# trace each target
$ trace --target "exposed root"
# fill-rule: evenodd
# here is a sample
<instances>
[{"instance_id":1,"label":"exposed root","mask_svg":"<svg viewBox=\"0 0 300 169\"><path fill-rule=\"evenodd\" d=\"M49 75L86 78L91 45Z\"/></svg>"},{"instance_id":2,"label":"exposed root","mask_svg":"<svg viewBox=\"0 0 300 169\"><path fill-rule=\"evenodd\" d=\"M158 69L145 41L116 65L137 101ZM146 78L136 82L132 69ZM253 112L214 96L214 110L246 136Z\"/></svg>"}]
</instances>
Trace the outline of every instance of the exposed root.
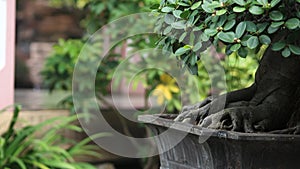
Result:
<instances>
[{"instance_id":1,"label":"exposed root","mask_svg":"<svg viewBox=\"0 0 300 169\"><path fill-rule=\"evenodd\" d=\"M269 133L274 134L300 134L300 125L297 125L297 126L285 129L272 131Z\"/></svg>"},{"instance_id":2,"label":"exposed root","mask_svg":"<svg viewBox=\"0 0 300 169\"><path fill-rule=\"evenodd\" d=\"M300 134L300 82L299 78L300 66L300 57L295 55L285 58L282 57L280 52L275 52L268 48L261 61L258 70L256 71L254 84L248 88L243 89L227 93L216 98L208 98L197 104L190 106L184 107L180 115L174 120L182 122L186 122L199 125L199 126L217 129L224 129L243 132L262 132L285 133ZM274 36L274 39L281 39L283 35Z\"/></svg>"}]
</instances>

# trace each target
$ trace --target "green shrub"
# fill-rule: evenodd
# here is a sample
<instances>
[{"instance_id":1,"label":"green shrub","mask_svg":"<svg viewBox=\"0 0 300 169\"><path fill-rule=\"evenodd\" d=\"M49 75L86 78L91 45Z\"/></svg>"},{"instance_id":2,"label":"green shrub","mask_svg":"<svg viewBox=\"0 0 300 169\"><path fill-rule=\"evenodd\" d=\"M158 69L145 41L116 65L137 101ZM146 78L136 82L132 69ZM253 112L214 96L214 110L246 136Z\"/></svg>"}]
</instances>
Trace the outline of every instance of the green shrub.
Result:
<instances>
[{"instance_id":1,"label":"green shrub","mask_svg":"<svg viewBox=\"0 0 300 169\"><path fill-rule=\"evenodd\" d=\"M101 53L102 49L100 49L102 45L101 43L90 43L80 39L72 39L66 40L60 39L58 43L54 46L51 55L47 58L46 62L42 71L42 75L45 86L49 89L50 93L54 90L72 91L72 86L73 74L75 66L81 51L81 50L85 44L88 49L84 56L86 56L84 60L86 67L81 66L78 71L82 72L84 74L89 74L94 73L89 71L89 64L97 62L98 58ZM99 67L95 83L97 91L97 98L100 100L104 99L104 95L108 92L109 85L111 80L111 75L118 64L118 59L119 55L115 54L110 54L107 59L103 60L103 61ZM72 95L69 96L61 100L59 105L65 108L69 108L73 113L74 111ZM85 83L91 83L86 81L81 83L79 87L80 89L85 90L89 85Z\"/></svg>"},{"instance_id":2,"label":"green shrub","mask_svg":"<svg viewBox=\"0 0 300 169\"><path fill-rule=\"evenodd\" d=\"M91 140L91 138L87 138L79 142L79 143L74 140L67 138L62 135L62 130L81 132L81 128L71 123L78 118L75 116L53 118L32 126L27 126L16 130L15 125L18 119L20 108L19 106L15 106L13 117L6 132L0 136L0 168L3 169L76 169L95 169L95 167L87 163L81 162L76 162L74 159L75 156L94 156L99 158L100 154L96 152L97 146L88 144ZM91 137L97 138L106 135L102 133ZM61 148L66 145L70 148Z\"/></svg>"}]
</instances>

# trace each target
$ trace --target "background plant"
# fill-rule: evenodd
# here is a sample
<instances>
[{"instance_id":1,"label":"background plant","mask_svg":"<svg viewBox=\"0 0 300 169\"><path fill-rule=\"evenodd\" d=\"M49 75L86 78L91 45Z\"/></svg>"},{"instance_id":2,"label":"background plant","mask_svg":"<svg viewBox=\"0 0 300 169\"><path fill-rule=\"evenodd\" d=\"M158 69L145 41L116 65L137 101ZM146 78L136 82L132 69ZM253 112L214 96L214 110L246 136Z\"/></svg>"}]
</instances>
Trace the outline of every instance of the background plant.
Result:
<instances>
[{"instance_id":1,"label":"background plant","mask_svg":"<svg viewBox=\"0 0 300 169\"><path fill-rule=\"evenodd\" d=\"M88 48L90 52L85 54L90 57L85 58L85 64L93 63L97 58L99 53L102 53L101 44L97 43L92 44L80 39L73 39L65 40L61 39L53 48L52 54L48 58L43 69L42 73L44 80L45 85L46 85L51 93L54 90L59 90L72 91L72 81L74 68L79 56L80 52L84 45ZM104 100L104 95L108 92L109 84L111 80L111 75L114 69L118 64L118 54L110 54L109 58L103 62L99 68L97 75L96 79L97 93L97 98L100 100ZM70 95L63 99L60 103L61 106L71 109L72 113L74 111L73 106L72 95ZM88 74L90 70L86 67L81 67L80 71ZM83 91L86 85L87 82L82 82L81 85Z\"/></svg>"},{"instance_id":2,"label":"background plant","mask_svg":"<svg viewBox=\"0 0 300 169\"><path fill-rule=\"evenodd\" d=\"M63 5L78 8L87 13L86 17L82 21L82 25L91 33L98 29L104 24L121 16L136 12L147 11L147 7L160 2L156 0L144 0L125 2L93 0L78 0L60 1L52 0L53 5L58 6ZM53 89L60 90L64 90L71 91L72 76L75 62L83 46L87 41L84 36L83 39L61 40L54 46L52 54L46 62L45 68L43 72L45 82L51 92ZM253 73L257 65L257 58L253 55L244 60L234 56L229 58L220 59L226 71L228 89L232 90L248 86L253 79ZM108 103L104 97L107 93L112 76L111 76L116 67L123 59L120 53L113 49L109 52L112 59L106 59L107 63L101 65L98 72L96 85L98 97L103 103ZM195 69L199 76L197 77L190 77L187 81L189 85L197 85L199 89L199 94L194 91L184 91L189 97L191 102L196 102L199 98L203 98L218 90L210 89L211 83L206 70L199 60L193 64L200 65ZM135 84L142 83L146 90L145 99L156 89L165 83L161 79L164 73L158 70L148 70L139 78L135 78ZM134 52L143 49L154 48L159 39L159 36L148 35L144 36L131 37L130 41L126 40L119 43L116 47L130 46L130 52ZM181 108L180 92L171 92L171 98L162 92L160 98L166 106L166 111L171 113L178 112ZM90 44L91 51L96 51L89 60L92 61L92 57L97 57L97 52L101 55L102 45L99 40L99 44ZM72 96L68 96L61 103L71 109L73 109ZM172 46L165 39L161 39L162 50L167 50ZM141 62L155 62L155 56L149 56ZM167 1L161 4L161 8L165 5L168 7L175 5ZM113 30L109 30L109 36L117 36L117 32ZM121 80L116 80L114 84L118 84ZM226 52L224 48L218 52ZM122 73L119 78L124 78ZM183 32L182 37L187 35ZM158 7L156 4L151 7ZM102 36L108 36L108 33ZM159 22L158 26L163 23ZM132 31L136 30L132 27ZM145 104L147 108L147 100ZM208 52L206 55L210 55ZM236 56L236 54L231 54Z\"/></svg>"},{"instance_id":3,"label":"background plant","mask_svg":"<svg viewBox=\"0 0 300 169\"><path fill-rule=\"evenodd\" d=\"M76 116L64 117L58 117L44 121L36 125L32 125L16 129L15 124L19 121L18 117L20 109L20 106L15 106L14 112L8 130L0 136L0 168L7 169L51 169L59 169L63 168L70 169L80 169L84 168L91 169L95 169L95 167L85 162L76 162L73 157L84 156L91 156L98 157L102 154L97 153L96 151L98 147L93 145L88 144L91 140L91 138L98 138L108 135L103 133L97 134L89 138L84 139L79 142L70 138L66 138L63 134L65 132L82 132L82 129L73 123L77 118Z\"/></svg>"},{"instance_id":4,"label":"background plant","mask_svg":"<svg viewBox=\"0 0 300 169\"><path fill-rule=\"evenodd\" d=\"M143 84L146 91L145 100L151 95L157 96L157 103L160 105L165 105L166 107L165 113L176 113L180 111L182 107L181 103L186 104L195 103L202 99L203 99L212 94L217 94L235 90L248 86L254 81L254 74L258 64L261 55L251 55L247 58L241 58L233 53L230 57L225 57L224 51L225 47L218 52L219 53L205 52L201 55L208 63L205 67L201 60L197 61L198 67L198 76L187 75L185 81L185 89L179 88L176 82L183 79L166 78L162 78L168 76L164 71L157 69L153 69L151 65L156 65L160 63L169 63L168 59L175 56L165 57L161 57L161 53L151 52L140 56L138 63L132 64L127 64L125 73L115 75L114 84L117 86L122 78L131 79L133 74L140 71L138 66L135 65L140 63L145 70L137 74L131 82L134 89L140 84ZM221 78L218 73L209 75L206 69L211 69L211 72L218 72L220 68L224 71L225 69L226 81L225 87L223 83L218 84L215 89L211 89L212 78ZM142 45L133 47L134 50L128 54L147 48L155 48L158 41L158 36L153 37L147 37L151 40L143 41ZM181 91L174 90L172 91L168 87L168 83L177 86ZM170 70L169 65L164 64L165 70ZM182 100L181 96L182 92L187 98ZM221 63L222 67L216 65L216 61ZM166 55L169 53L161 49ZM198 90L196 92L194 86L196 86ZM132 43L131 45L136 45L136 43ZM168 82L164 79L168 79ZM226 89L224 90L218 90L220 89Z\"/></svg>"}]
</instances>

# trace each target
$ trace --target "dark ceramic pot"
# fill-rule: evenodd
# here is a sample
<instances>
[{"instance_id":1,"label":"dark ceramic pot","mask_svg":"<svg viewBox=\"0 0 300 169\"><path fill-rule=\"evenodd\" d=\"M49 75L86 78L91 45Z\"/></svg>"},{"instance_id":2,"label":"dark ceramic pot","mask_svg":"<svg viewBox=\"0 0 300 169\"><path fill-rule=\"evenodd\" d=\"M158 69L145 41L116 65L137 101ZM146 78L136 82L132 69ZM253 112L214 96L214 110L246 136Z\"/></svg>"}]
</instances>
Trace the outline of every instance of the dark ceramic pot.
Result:
<instances>
[{"instance_id":1,"label":"dark ceramic pot","mask_svg":"<svg viewBox=\"0 0 300 169\"><path fill-rule=\"evenodd\" d=\"M160 155L161 169L296 169L300 168L300 136L290 135L282 135L262 133L242 133L227 131L206 129L188 124L176 122L172 120L176 115L169 115L165 116L157 115L145 115L139 116L139 120L147 125L156 135L160 135L156 140ZM174 140L179 138L183 138L174 146L167 146ZM186 135L185 138L181 136Z\"/></svg>"}]
</instances>

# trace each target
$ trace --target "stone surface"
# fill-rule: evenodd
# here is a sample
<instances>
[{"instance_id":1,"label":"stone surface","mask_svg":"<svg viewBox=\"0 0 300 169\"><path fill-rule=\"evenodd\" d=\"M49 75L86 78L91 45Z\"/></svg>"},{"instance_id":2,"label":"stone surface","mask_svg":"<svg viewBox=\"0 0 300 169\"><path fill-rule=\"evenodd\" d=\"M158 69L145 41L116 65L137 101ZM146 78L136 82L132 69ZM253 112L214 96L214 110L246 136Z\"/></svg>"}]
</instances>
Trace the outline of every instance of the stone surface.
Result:
<instances>
[{"instance_id":1,"label":"stone surface","mask_svg":"<svg viewBox=\"0 0 300 169\"><path fill-rule=\"evenodd\" d=\"M41 42L32 42L30 46L30 57L26 62L27 67L29 67L29 77L32 83L33 83L33 87L37 89L41 88L42 84L42 79L41 72L44 66L46 58L49 56L52 50L53 43Z\"/></svg>"}]
</instances>

